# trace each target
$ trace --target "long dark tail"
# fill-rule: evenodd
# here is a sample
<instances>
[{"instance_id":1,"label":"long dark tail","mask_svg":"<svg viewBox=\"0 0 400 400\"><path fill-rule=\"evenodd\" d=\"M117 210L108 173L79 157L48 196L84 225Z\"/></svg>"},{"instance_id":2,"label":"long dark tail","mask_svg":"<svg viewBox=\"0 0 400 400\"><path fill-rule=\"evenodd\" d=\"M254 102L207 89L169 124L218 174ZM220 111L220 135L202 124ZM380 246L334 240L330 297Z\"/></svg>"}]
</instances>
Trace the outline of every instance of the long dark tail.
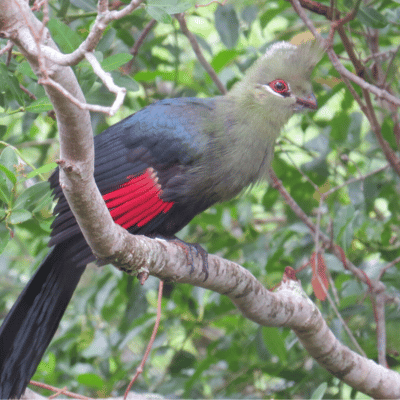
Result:
<instances>
[{"instance_id":1,"label":"long dark tail","mask_svg":"<svg viewBox=\"0 0 400 400\"><path fill-rule=\"evenodd\" d=\"M82 262L76 261L76 256L82 246L83 237L76 237L68 241L56 245L43 262L27 285L6 317L0 329L0 399L20 398L24 392L55 332L76 287L85 268Z\"/></svg>"}]
</instances>

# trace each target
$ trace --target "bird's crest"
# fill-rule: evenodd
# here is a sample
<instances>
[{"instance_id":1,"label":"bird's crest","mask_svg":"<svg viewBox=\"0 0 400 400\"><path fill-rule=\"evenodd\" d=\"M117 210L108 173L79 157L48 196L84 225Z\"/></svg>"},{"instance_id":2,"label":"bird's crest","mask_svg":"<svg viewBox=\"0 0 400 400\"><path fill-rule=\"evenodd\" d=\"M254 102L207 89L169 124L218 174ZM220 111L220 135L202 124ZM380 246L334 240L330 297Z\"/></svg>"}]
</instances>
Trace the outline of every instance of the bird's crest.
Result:
<instances>
[{"instance_id":1,"label":"bird's crest","mask_svg":"<svg viewBox=\"0 0 400 400\"><path fill-rule=\"evenodd\" d=\"M230 91L230 95L243 97L242 96L253 92L256 85L265 85L274 80L278 79L282 79L289 82L296 80L303 82L309 81L312 72L314 68L323 55L323 51L317 42L311 41L301 44L297 46L288 42L282 41L275 43L269 47L263 56L259 57L247 71L243 79L234 86Z\"/></svg>"},{"instance_id":2,"label":"bird's crest","mask_svg":"<svg viewBox=\"0 0 400 400\"><path fill-rule=\"evenodd\" d=\"M268 48L262 59L267 61L284 63L288 67L292 66L299 70L311 73L312 70L319 61L323 54L323 50L317 41L308 41L297 46L288 42L281 41L275 43Z\"/></svg>"}]
</instances>

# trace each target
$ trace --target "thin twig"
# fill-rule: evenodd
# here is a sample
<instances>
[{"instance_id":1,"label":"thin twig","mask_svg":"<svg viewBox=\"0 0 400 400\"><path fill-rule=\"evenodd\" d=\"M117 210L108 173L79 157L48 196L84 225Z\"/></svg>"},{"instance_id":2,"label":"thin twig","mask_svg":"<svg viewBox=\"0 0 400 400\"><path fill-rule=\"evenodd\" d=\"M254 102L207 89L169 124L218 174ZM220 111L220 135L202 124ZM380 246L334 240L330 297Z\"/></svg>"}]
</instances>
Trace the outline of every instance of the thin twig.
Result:
<instances>
[{"instance_id":1,"label":"thin twig","mask_svg":"<svg viewBox=\"0 0 400 400\"><path fill-rule=\"evenodd\" d=\"M307 215L295 201L283 186L281 181L278 178L272 168L269 171L269 176L272 182L272 186L279 191L284 198L286 202L296 214L309 228L313 234L315 234L316 228L314 224L311 220Z\"/></svg>"},{"instance_id":2,"label":"thin twig","mask_svg":"<svg viewBox=\"0 0 400 400\"><path fill-rule=\"evenodd\" d=\"M321 194L321 196L324 200L336 191L344 187L361 180L364 180L369 177L380 172L381 172L390 167L390 164L386 164L386 165L368 173L361 176L352 178L348 180L337 186L336 186Z\"/></svg>"},{"instance_id":3,"label":"thin twig","mask_svg":"<svg viewBox=\"0 0 400 400\"><path fill-rule=\"evenodd\" d=\"M381 292L377 294L374 293L373 296L374 301L372 302L374 307L374 314L376 325L377 346L378 354L378 361L381 366L387 367L386 352L386 336L385 313L385 299Z\"/></svg>"},{"instance_id":4,"label":"thin twig","mask_svg":"<svg viewBox=\"0 0 400 400\"><path fill-rule=\"evenodd\" d=\"M179 22L182 32L188 39L196 56L203 67L209 75L222 94L226 94L227 90L218 77L215 71L205 58L202 52L195 36L188 28L186 22L185 18L183 13L177 14L175 16Z\"/></svg>"},{"instance_id":5,"label":"thin twig","mask_svg":"<svg viewBox=\"0 0 400 400\"><path fill-rule=\"evenodd\" d=\"M43 10L44 14L43 21L39 34L37 34L34 28L30 26L31 32L35 39L37 50L38 61L42 77L38 81L39 84L52 86L59 91L73 103L81 109L105 113L111 116L115 115L117 111L123 103L126 92L126 88L115 85L111 75L104 71L92 52L84 52L83 55L90 63L95 73L102 81L109 91L116 94L116 98L112 106L108 107L96 105L90 105L79 100L49 76L45 58L44 51L47 47L41 45L44 41L46 33L45 24L49 20L48 13L48 7L47 0L43 1ZM116 11L108 12L108 1L99 0L98 7L99 12L98 17L104 15L110 15ZM124 10L131 6L139 0L130 3ZM95 30L96 22L95 24L91 32ZM59 51L51 49L60 55ZM90 33L89 35L85 42L89 39ZM57 61L53 60L52 61L57 63Z\"/></svg>"},{"instance_id":6,"label":"thin twig","mask_svg":"<svg viewBox=\"0 0 400 400\"><path fill-rule=\"evenodd\" d=\"M318 185L317 185L310 179L308 175L303 172L300 167L299 168L293 159L290 155L288 151L284 150L282 147L282 145L280 145L281 151L287 156L291 163L303 177L304 178L313 186L314 190L320 194L320 191Z\"/></svg>"},{"instance_id":7,"label":"thin twig","mask_svg":"<svg viewBox=\"0 0 400 400\"><path fill-rule=\"evenodd\" d=\"M378 121L375 113L373 110L373 107L369 92L367 90L363 90L364 95L366 102L367 107L372 111L369 115L369 121L371 125L372 130L374 133L380 145L387 160L390 164L394 171L400 176L400 160L395 153L391 148L387 141L383 138L382 131L381 127Z\"/></svg>"},{"instance_id":8,"label":"thin twig","mask_svg":"<svg viewBox=\"0 0 400 400\"><path fill-rule=\"evenodd\" d=\"M347 259L342 248L336 244L332 242L328 235L321 231L320 231L319 235L324 247L328 249L340 260L341 260L345 268L352 272L360 281L364 283L370 288L371 292L381 290L384 286L382 282L371 281L364 271L358 268ZM269 174L273 187L278 190L287 203L295 213L309 228L312 234L314 236L318 228L296 202L285 188L272 169L270 169Z\"/></svg>"},{"instance_id":9,"label":"thin twig","mask_svg":"<svg viewBox=\"0 0 400 400\"><path fill-rule=\"evenodd\" d=\"M124 400L126 399L133 384L136 380L139 375L143 372L143 369L149 355L155 339L158 329L161 318L162 295L163 293L163 282L164 281L160 280L159 285L157 305L157 312L156 319L152 334L144 355L142 360L140 364L137 368L136 372L134 376L131 380L125 392L124 396Z\"/></svg>"},{"instance_id":10,"label":"thin twig","mask_svg":"<svg viewBox=\"0 0 400 400\"><path fill-rule=\"evenodd\" d=\"M60 85L60 84L48 77L44 78L38 80L38 84L47 85L51 86L56 89L61 93L68 99L77 106L81 109L95 112L99 112L107 114L111 116L115 114L116 110L115 109L115 104L111 107L102 106L98 105L84 103L80 101L76 98L69 92Z\"/></svg>"},{"instance_id":11,"label":"thin twig","mask_svg":"<svg viewBox=\"0 0 400 400\"><path fill-rule=\"evenodd\" d=\"M389 72L399 51L400 49L400 44L396 49L391 52L392 51L387 52L392 55L390 58L390 60L387 67L385 76L384 80L386 83L388 76Z\"/></svg>"},{"instance_id":12,"label":"thin twig","mask_svg":"<svg viewBox=\"0 0 400 400\"><path fill-rule=\"evenodd\" d=\"M351 81L357 84L362 88L367 90L372 93L377 97L385 100L393 104L400 106L400 98L393 95L386 90L380 88L367 82L363 79L346 69L340 62L336 54L330 46L329 48L329 43L323 38L316 28L312 22L308 17L304 11L301 5L299 0L290 0L291 4L298 14L303 21L313 34L318 40L325 48L329 58L337 71L339 72L342 77L345 77Z\"/></svg>"},{"instance_id":13,"label":"thin twig","mask_svg":"<svg viewBox=\"0 0 400 400\"><path fill-rule=\"evenodd\" d=\"M339 319L349 338L359 353L360 354L367 358L366 354L357 341L352 332L348 326L346 322L341 315L335 303L329 293L328 291L327 294L327 298L330 305L334 311L337 318Z\"/></svg>"},{"instance_id":14,"label":"thin twig","mask_svg":"<svg viewBox=\"0 0 400 400\"><path fill-rule=\"evenodd\" d=\"M356 4L355 5L352 10L343 17L331 23L330 30L327 41L328 41L330 47L332 46L333 40L334 35L335 31L342 27L343 27L344 24L349 22L355 18L356 16L361 3L361 0L357 0Z\"/></svg>"},{"instance_id":15,"label":"thin twig","mask_svg":"<svg viewBox=\"0 0 400 400\"><path fill-rule=\"evenodd\" d=\"M24 163L29 166L32 170L35 170L36 168L27 158L23 156L23 155L18 149L18 148L13 146L6 142L2 141L0 141L0 145L11 148L17 155L22 161ZM38 175L42 181L46 181L47 180L42 174L38 174Z\"/></svg>"},{"instance_id":16,"label":"thin twig","mask_svg":"<svg viewBox=\"0 0 400 400\"><path fill-rule=\"evenodd\" d=\"M29 141L20 143L15 145L16 148L24 148L38 146L48 146L58 142L58 140L57 139L53 139L49 138L51 139L46 139L38 141L38 140Z\"/></svg>"},{"instance_id":17,"label":"thin twig","mask_svg":"<svg viewBox=\"0 0 400 400\"><path fill-rule=\"evenodd\" d=\"M145 39L152 29L157 23L158 22L154 19L153 19L149 21L149 22L145 27L142 32L138 39L132 48L131 53L134 57L138 54L139 49L143 43Z\"/></svg>"},{"instance_id":18,"label":"thin twig","mask_svg":"<svg viewBox=\"0 0 400 400\"><path fill-rule=\"evenodd\" d=\"M290 0L290 2L295 10L308 28L317 40L325 47L326 45L326 41L318 31L315 27L311 20L308 18L301 5L299 0Z\"/></svg>"},{"instance_id":19,"label":"thin twig","mask_svg":"<svg viewBox=\"0 0 400 400\"><path fill-rule=\"evenodd\" d=\"M63 66L72 66L77 64L84 59L86 53L94 51L108 25L113 21L128 15L141 4L144 0L133 0L125 7L121 10L108 11L108 2L100 0L98 4L98 13L94 23L87 37L76 50L68 54L62 54L57 50L48 46L41 44L40 49L44 57L57 64Z\"/></svg>"},{"instance_id":20,"label":"thin twig","mask_svg":"<svg viewBox=\"0 0 400 400\"><path fill-rule=\"evenodd\" d=\"M383 276L387 271L387 270L391 268L395 265L400 262L400 256L399 256L389 263L383 268L382 269L379 274L377 279L380 280L381 280Z\"/></svg>"},{"instance_id":21,"label":"thin twig","mask_svg":"<svg viewBox=\"0 0 400 400\"><path fill-rule=\"evenodd\" d=\"M393 104L400 106L400 98L395 97L386 90L381 89L376 86L370 84L363 79L349 71L341 64L338 57L332 48L326 40L324 40L315 27L302 8L299 0L290 0L297 13L316 38L323 44L332 63L341 76L344 82L359 104L360 107L367 117L371 125L371 127L384 153L386 158L396 172L400 177L400 160L383 137L382 135L381 128L377 120L370 97L371 92L379 98L384 99ZM349 80L359 85L363 91L366 104L363 103L349 81Z\"/></svg>"},{"instance_id":22,"label":"thin twig","mask_svg":"<svg viewBox=\"0 0 400 400\"><path fill-rule=\"evenodd\" d=\"M21 84L19 86L21 90L29 96L29 98L33 100L37 100L37 97Z\"/></svg>"},{"instance_id":23,"label":"thin twig","mask_svg":"<svg viewBox=\"0 0 400 400\"><path fill-rule=\"evenodd\" d=\"M375 53L367 57L362 60L365 63L367 63L372 60L381 59L388 60L389 58L393 59L396 55L398 51L400 46L398 46L395 50L389 49L390 50Z\"/></svg>"},{"instance_id":24,"label":"thin twig","mask_svg":"<svg viewBox=\"0 0 400 400\"><path fill-rule=\"evenodd\" d=\"M389 93L389 92L367 82L363 79L348 70L340 63L338 58L336 54L332 49L328 49L327 53L336 70L343 76L347 78L353 82L357 84L362 88L368 91L373 94L377 97L381 99L385 100L395 105L400 106L400 98L397 97Z\"/></svg>"},{"instance_id":25,"label":"thin twig","mask_svg":"<svg viewBox=\"0 0 400 400\"><path fill-rule=\"evenodd\" d=\"M14 46L13 42L9 40L6 45L7 46L5 46L1 49L0 50L0 56L8 52L9 55L12 51L13 46Z\"/></svg>"},{"instance_id":26,"label":"thin twig","mask_svg":"<svg viewBox=\"0 0 400 400\"><path fill-rule=\"evenodd\" d=\"M126 93L126 87L120 87L115 84L111 75L103 70L100 64L97 60L93 53L86 53L85 57L91 65L95 73L102 81L109 91L116 94L115 100L113 104L109 109L109 112L107 112L110 116L114 115L123 103Z\"/></svg>"},{"instance_id":27,"label":"thin twig","mask_svg":"<svg viewBox=\"0 0 400 400\"><path fill-rule=\"evenodd\" d=\"M123 69L125 74L129 74L131 72L134 61L134 59L138 53L140 48L144 42L145 39L157 22L155 19L152 19L145 27L141 33L139 37L132 48L130 53L132 54L134 58L133 58L125 65Z\"/></svg>"},{"instance_id":28,"label":"thin twig","mask_svg":"<svg viewBox=\"0 0 400 400\"><path fill-rule=\"evenodd\" d=\"M33 385L41 388L50 390L56 393L62 394L76 399L85 400L94 400L90 397L84 396L62 389L46 384L39 382L31 380L29 383Z\"/></svg>"}]
</instances>

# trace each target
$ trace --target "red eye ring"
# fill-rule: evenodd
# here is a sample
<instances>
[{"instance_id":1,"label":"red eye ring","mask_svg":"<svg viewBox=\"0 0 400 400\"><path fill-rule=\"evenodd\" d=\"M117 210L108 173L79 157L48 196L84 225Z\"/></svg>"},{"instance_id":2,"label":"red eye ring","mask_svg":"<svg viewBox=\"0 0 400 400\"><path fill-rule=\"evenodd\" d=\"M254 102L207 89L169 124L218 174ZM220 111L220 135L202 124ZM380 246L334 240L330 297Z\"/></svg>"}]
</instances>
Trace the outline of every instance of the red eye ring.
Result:
<instances>
[{"instance_id":1,"label":"red eye ring","mask_svg":"<svg viewBox=\"0 0 400 400\"><path fill-rule=\"evenodd\" d=\"M277 79L269 83L270 88L277 93L283 95L288 95L289 93L289 87L287 83L283 80L281 79Z\"/></svg>"}]
</instances>

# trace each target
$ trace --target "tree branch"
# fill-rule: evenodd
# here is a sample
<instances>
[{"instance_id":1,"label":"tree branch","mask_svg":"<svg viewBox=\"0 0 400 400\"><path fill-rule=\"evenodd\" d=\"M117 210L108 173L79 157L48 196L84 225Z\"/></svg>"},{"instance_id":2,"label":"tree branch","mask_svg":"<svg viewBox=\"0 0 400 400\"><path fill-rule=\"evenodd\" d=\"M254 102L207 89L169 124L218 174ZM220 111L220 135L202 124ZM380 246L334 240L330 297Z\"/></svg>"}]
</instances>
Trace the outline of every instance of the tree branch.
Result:
<instances>
[{"instance_id":1,"label":"tree branch","mask_svg":"<svg viewBox=\"0 0 400 400\"><path fill-rule=\"evenodd\" d=\"M176 14L175 16L179 22L181 29L182 33L187 37L199 61L203 67L209 75L219 90L222 94L226 94L227 90L218 77L216 73L212 67L205 58L202 52L195 36L188 28L186 22L185 18L183 13L181 14Z\"/></svg>"},{"instance_id":2,"label":"tree branch","mask_svg":"<svg viewBox=\"0 0 400 400\"><path fill-rule=\"evenodd\" d=\"M298 282L291 280L284 281L273 294L262 286L249 271L234 263L213 255L208 255L209 277L205 282L201 255L193 257L193 271L188 265L186 252L179 246L168 241L132 235L114 223L93 179L93 139L88 111L81 109L48 83L45 89L55 108L60 136L61 153L60 168L60 183L69 204L90 247L99 258L112 263L125 272L135 273L139 270L146 271L157 277L204 287L228 296L247 318L266 326L284 326L292 328L311 355L322 365L349 385L374 397L385 398L400 398L400 375L362 357L341 344L330 330L316 306L307 298ZM47 58L46 50L58 55L58 51L50 37L46 37L48 45L39 44L40 49L45 49L43 53L44 64L39 66L38 44L32 30L40 32L43 26L34 16L25 0L12 0L0 3L0 32L15 43L27 59L36 73L44 79L51 79L83 103L84 97L70 67L62 66L52 58ZM103 23L108 19L103 15L113 15L114 19L124 15L129 6L120 11L107 12L108 1L99 0L98 30L104 29ZM131 1L130 5L140 3ZM46 73L43 77L43 68Z\"/></svg>"},{"instance_id":3,"label":"tree branch","mask_svg":"<svg viewBox=\"0 0 400 400\"><path fill-rule=\"evenodd\" d=\"M369 83L355 74L346 69L340 62L338 57L331 47L329 47L327 41L323 39L321 35L312 22L307 16L304 11L299 0L289 0L296 11L300 17L313 34L325 48L329 58L337 71L339 72L342 77L345 77L351 81L357 84L362 88L367 90L378 98L386 100L391 103L395 105L400 106L400 99L387 91Z\"/></svg>"}]
</instances>

